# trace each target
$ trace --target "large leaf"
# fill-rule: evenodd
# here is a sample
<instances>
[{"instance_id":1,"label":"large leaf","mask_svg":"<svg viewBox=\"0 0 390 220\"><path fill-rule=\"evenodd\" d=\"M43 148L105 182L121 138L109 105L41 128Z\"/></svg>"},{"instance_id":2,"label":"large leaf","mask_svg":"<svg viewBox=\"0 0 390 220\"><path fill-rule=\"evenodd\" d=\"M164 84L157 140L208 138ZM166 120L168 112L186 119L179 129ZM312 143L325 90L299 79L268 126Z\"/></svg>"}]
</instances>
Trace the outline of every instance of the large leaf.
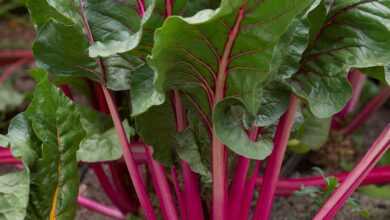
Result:
<instances>
[{"instance_id":1,"label":"large leaf","mask_svg":"<svg viewBox=\"0 0 390 220\"><path fill-rule=\"evenodd\" d=\"M0 176L0 220L20 220L25 219L26 215L26 209L28 204L29 182L29 176L27 171L22 171L20 172L12 173Z\"/></svg>"},{"instance_id":2,"label":"large leaf","mask_svg":"<svg viewBox=\"0 0 390 220\"><path fill-rule=\"evenodd\" d=\"M389 20L388 15L390 11L390 2L381 0L338 0L330 7L329 12L325 21L312 40L302 59L299 71L288 81L295 93L308 101L311 111L318 117L326 118L339 111L345 104L351 94L351 89L346 79L346 73L352 67L362 68L374 66L382 66L390 62L390 31L388 27Z\"/></svg>"},{"instance_id":3,"label":"large leaf","mask_svg":"<svg viewBox=\"0 0 390 220\"><path fill-rule=\"evenodd\" d=\"M46 76L39 82L34 93L34 97L29 107L23 115L24 125L19 126L25 131L32 131L27 127L30 121L32 129L40 143L33 143L24 141L21 145L13 146L13 149L26 147L35 151L35 161L30 161L29 167L30 173L30 195L27 218L30 219L45 219L49 217L52 219L70 219L74 218L77 206L76 203L78 192L78 169L76 157L76 152L80 142L85 134L80 122L80 113L74 104L54 86L50 84ZM12 134L14 129L18 128L16 123L9 132ZM25 150L17 149L21 152L26 152Z\"/></svg>"}]
</instances>

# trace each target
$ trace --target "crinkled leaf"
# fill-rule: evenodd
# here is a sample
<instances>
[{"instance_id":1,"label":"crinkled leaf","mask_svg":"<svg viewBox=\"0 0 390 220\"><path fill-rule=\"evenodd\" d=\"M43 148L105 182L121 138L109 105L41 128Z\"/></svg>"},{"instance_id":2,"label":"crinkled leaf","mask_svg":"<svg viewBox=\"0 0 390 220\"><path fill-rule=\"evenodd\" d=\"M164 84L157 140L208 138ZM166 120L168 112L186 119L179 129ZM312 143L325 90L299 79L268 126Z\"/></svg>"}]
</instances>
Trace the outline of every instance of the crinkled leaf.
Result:
<instances>
[{"instance_id":1,"label":"crinkled leaf","mask_svg":"<svg viewBox=\"0 0 390 220\"><path fill-rule=\"evenodd\" d=\"M211 182L211 174L209 170L202 159L201 151L195 138L194 135L190 129L186 129L186 130L178 134L177 137L178 146L177 151L178 155L181 160L187 161L192 170L197 173L201 175L204 182Z\"/></svg>"},{"instance_id":2,"label":"crinkled leaf","mask_svg":"<svg viewBox=\"0 0 390 220\"><path fill-rule=\"evenodd\" d=\"M204 10L189 18L185 18L173 16L167 19L162 27L156 31L155 40L155 45L152 52L152 64L155 68L157 73L156 86L158 90L162 92L172 89L177 89L188 92L197 93L204 93L203 87L213 87L214 80L213 75L228 74L227 94L239 96L244 100L246 106L250 112L257 113L260 98L256 96L261 85L268 76L273 48L280 37L286 30L292 19L309 5L310 1L287 1L283 0L271 1L249 1L243 9L245 14L242 19L236 20L241 7L246 1L234 1L221 1L220 7L216 10ZM234 42L229 61L226 69L222 68L220 58L230 51L224 46L227 41ZM241 25L240 31L235 39L228 38L229 32L235 25Z\"/></svg>"},{"instance_id":3,"label":"crinkled leaf","mask_svg":"<svg viewBox=\"0 0 390 220\"><path fill-rule=\"evenodd\" d=\"M15 90L10 84L6 83L5 83L1 85L0 86L0 112L9 111L7 110L12 110L16 107L20 105L23 101L24 100L24 96L20 93Z\"/></svg>"},{"instance_id":4,"label":"crinkled leaf","mask_svg":"<svg viewBox=\"0 0 390 220\"><path fill-rule=\"evenodd\" d=\"M70 24L72 23L72 19L64 14L63 15L64 10L59 11L58 8L53 7L53 5L49 4L52 3L56 3L56 1L50 0L50 2L47 0L26 0L26 5L29 9L32 19L37 26L39 27L43 25L49 21L51 19L52 19L56 20L65 24ZM60 7L60 2L54 6ZM72 1L66 1L69 2L74 2Z\"/></svg>"},{"instance_id":5,"label":"crinkled leaf","mask_svg":"<svg viewBox=\"0 0 390 220\"><path fill-rule=\"evenodd\" d=\"M260 141L252 142L242 128L244 110L245 108L242 101L236 98L227 98L217 104L214 111L213 120L214 126L214 130L220 140L230 149L236 153L252 159L256 159L261 160L267 157L272 151L272 140L262 138Z\"/></svg>"},{"instance_id":6,"label":"crinkled leaf","mask_svg":"<svg viewBox=\"0 0 390 220\"><path fill-rule=\"evenodd\" d=\"M22 172L11 173L4 175L0 176L0 220L20 220L25 219L26 215L26 209L28 204L29 186L29 176L27 171L20 171Z\"/></svg>"},{"instance_id":7,"label":"crinkled leaf","mask_svg":"<svg viewBox=\"0 0 390 220\"><path fill-rule=\"evenodd\" d=\"M302 97L308 101L311 111L318 117L326 118L341 110L351 95L351 89L346 80L346 74L349 68L354 67L361 68L375 66L382 66L390 62L390 30L388 27L390 7L390 3L386 1L339 0L334 3L330 9L325 22L309 45L301 62L300 70L292 78L289 83L296 94Z\"/></svg>"},{"instance_id":8,"label":"crinkled leaf","mask_svg":"<svg viewBox=\"0 0 390 220\"><path fill-rule=\"evenodd\" d=\"M27 219L44 219L50 216L59 220L64 219L70 219L74 218L77 206L76 201L78 193L78 167L76 158L76 154L79 144L85 133L80 122L80 113L73 103L53 85L50 84L47 78L43 78L37 85L32 102L24 114L24 119L30 121L33 130L40 143L33 148L38 158L34 162L29 165L31 176L30 195Z\"/></svg>"},{"instance_id":9,"label":"crinkled leaf","mask_svg":"<svg viewBox=\"0 0 390 220\"><path fill-rule=\"evenodd\" d=\"M173 164L173 153L177 147L175 117L171 107L171 102L165 102L164 104L157 106L152 107L146 112L140 115L135 118L136 124L136 130L146 144L153 146L154 154L154 158L167 165Z\"/></svg>"},{"instance_id":10,"label":"crinkled leaf","mask_svg":"<svg viewBox=\"0 0 390 220\"><path fill-rule=\"evenodd\" d=\"M97 56L106 57L132 50L138 46L142 38L143 30L143 26L149 19L154 9L154 1L149 5L142 19L138 15L135 7L130 7L127 5L115 1L107 0L86 0L85 10L91 30L95 38L95 43L89 48L89 54L92 58Z\"/></svg>"}]
</instances>

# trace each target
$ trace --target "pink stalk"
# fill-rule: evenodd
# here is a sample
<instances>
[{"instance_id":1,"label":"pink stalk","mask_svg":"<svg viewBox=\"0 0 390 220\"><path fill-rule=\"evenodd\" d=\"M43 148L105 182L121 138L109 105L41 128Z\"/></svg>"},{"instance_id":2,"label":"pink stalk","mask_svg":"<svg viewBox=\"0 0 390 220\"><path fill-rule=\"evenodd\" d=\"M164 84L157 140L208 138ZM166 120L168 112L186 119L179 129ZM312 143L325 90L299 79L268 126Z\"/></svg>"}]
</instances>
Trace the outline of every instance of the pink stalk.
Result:
<instances>
[{"instance_id":1,"label":"pink stalk","mask_svg":"<svg viewBox=\"0 0 390 220\"><path fill-rule=\"evenodd\" d=\"M256 178L259 172L261 165L261 161L256 161L255 168L251 178L250 179L246 181L244 193L241 204L240 210L236 210L240 213L238 220L246 220L250 218L248 217L251 209L251 204L254 193L255 188L256 184Z\"/></svg>"},{"instance_id":2,"label":"pink stalk","mask_svg":"<svg viewBox=\"0 0 390 220\"><path fill-rule=\"evenodd\" d=\"M225 148L224 144L220 141L213 131L212 144L212 175L213 183L212 187L213 191L212 196L212 215L214 220L219 220L226 219L226 216L227 186L226 169ZM228 72L228 67L230 62L231 54L235 41L238 36L242 21L245 15L245 11L243 7L239 10L234 24L229 32L229 34L224 46L223 54L219 61L219 67L216 80L215 91L214 106L223 99L225 95L225 91L226 83Z\"/></svg>"},{"instance_id":3,"label":"pink stalk","mask_svg":"<svg viewBox=\"0 0 390 220\"><path fill-rule=\"evenodd\" d=\"M175 193L178 201L179 209L181 218L179 219L184 220L188 219L187 218L187 212L185 201L185 197L184 193L180 190L180 185L177 176L177 172L175 167L174 166L171 170L172 181L175 189Z\"/></svg>"},{"instance_id":4,"label":"pink stalk","mask_svg":"<svg viewBox=\"0 0 390 220\"><path fill-rule=\"evenodd\" d=\"M0 164L22 164L22 162L16 159L12 158L1 158L0 160Z\"/></svg>"},{"instance_id":5,"label":"pink stalk","mask_svg":"<svg viewBox=\"0 0 390 220\"><path fill-rule=\"evenodd\" d=\"M122 198L119 194L114 188L109 178L106 174L103 168L103 165L99 164L95 164L91 167L94 172L99 182L105 193L113 204L120 209L122 213L126 213L130 211L130 210L134 210L133 207L129 207L121 198Z\"/></svg>"},{"instance_id":6,"label":"pink stalk","mask_svg":"<svg viewBox=\"0 0 390 220\"><path fill-rule=\"evenodd\" d=\"M294 118L298 104L298 99L295 95L291 95L289 107L287 111L284 115L280 120L278 125L274 139L274 147L273 151L268 160L264 176L264 183L262 189L261 187L260 196L257 202L256 207L254 218L256 220L262 220L269 219L270 214L272 207L273 200L280 171L286 149L292 127L294 122Z\"/></svg>"},{"instance_id":7,"label":"pink stalk","mask_svg":"<svg viewBox=\"0 0 390 220\"><path fill-rule=\"evenodd\" d=\"M381 89L380 93L376 96L364 107L362 111L358 113L356 117L349 123L347 127L341 130L340 131L341 134L348 135L352 134L355 131L363 124L367 121L367 119L385 103L390 96L390 87L387 86L382 89Z\"/></svg>"},{"instance_id":8,"label":"pink stalk","mask_svg":"<svg viewBox=\"0 0 390 220\"><path fill-rule=\"evenodd\" d=\"M181 165L183 174L183 177L185 196L186 207L187 211L186 210L188 220L200 220L204 219L202 206L197 177L195 173L193 173L189 165L186 161L181 161ZM173 93L173 103L175 112L176 120L176 128L178 132L182 132L186 126L186 121L185 112L181 102L180 95L179 91L174 90Z\"/></svg>"},{"instance_id":9,"label":"pink stalk","mask_svg":"<svg viewBox=\"0 0 390 220\"><path fill-rule=\"evenodd\" d=\"M242 204L241 202L244 195L245 188L245 184L250 163L250 161L247 157L239 156L232 183L229 196L228 212L230 213L228 218L234 220L238 219L239 214L239 210L241 209ZM260 129L256 127L250 132L249 137L252 141L256 141L256 139L258 135Z\"/></svg>"},{"instance_id":10,"label":"pink stalk","mask_svg":"<svg viewBox=\"0 0 390 220\"><path fill-rule=\"evenodd\" d=\"M123 152L123 156L126 164L136 192L142 208L143 208L145 216L148 220L155 220L157 219L153 209L153 207L146 188L132 154L129 148L130 144L120 118L116 105L110 92L104 85L101 85L106 102L117 133L122 147ZM89 43L92 44L95 42L91 31L89 25L84 9L85 9L85 4L84 0L80 0L80 10L85 30ZM102 74L103 83L105 83L106 75L106 69L102 60L97 58L97 63L99 67Z\"/></svg>"},{"instance_id":11,"label":"pink stalk","mask_svg":"<svg viewBox=\"0 0 390 220\"><path fill-rule=\"evenodd\" d=\"M363 181L376 164L381 158L386 151L390 148L390 123L387 126L378 138L377 138L368 151L357 165L349 174L346 178L334 192L321 208L314 218L314 220L328 220L333 219L339 209L343 206L346 201Z\"/></svg>"},{"instance_id":12,"label":"pink stalk","mask_svg":"<svg viewBox=\"0 0 390 220\"><path fill-rule=\"evenodd\" d=\"M138 10L139 15L142 17L145 15L145 10L146 12L145 8L145 4L144 0L137 0Z\"/></svg>"},{"instance_id":13,"label":"pink stalk","mask_svg":"<svg viewBox=\"0 0 390 220\"><path fill-rule=\"evenodd\" d=\"M23 65L31 62L33 60L30 58L23 58L25 59L21 59L7 67L0 76L0 85L2 85L13 73Z\"/></svg>"},{"instance_id":14,"label":"pink stalk","mask_svg":"<svg viewBox=\"0 0 390 220\"><path fill-rule=\"evenodd\" d=\"M111 93L107 89L106 87L102 86L103 92L112 118L114 123L115 128L119 137L120 142L122 146L123 156L125 161L137 195L141 205L145 211L145 215L148 220L155 220L156 218L151 201L147 193L146 187L142 179L132 154L129 149L130 145L128 138L127 140L126 132L123 126L116 106L113 101Z\"/></svg>"},{"instance_id":15,"label":"pink stalk","mask_svg":"<svg viewBox=\"0 0 390 220\"><path fill-rule=\"evenodd\" d=\"M300 190L304 187L317 187L322 188L326 187L326 182L323 176L313 176L309 177L295 178L282 179L277 182L277 190L276 194L286 196L290 195L296 191ZM362 182L362 185L379 184L390 183L390 166L384 166L382 167L378 167L373 169ZM348 172L338 173L340 174L330 175L327 176L333 176L338 179L339 182L343 182L349 174ZM261 186L263 181L263 177L258 177L255 183Z\"/></svg>"},{"instance_id":16,"label":"pink stalk","mask_svg":"<svg viewBox=\"0 0 390 220\"><path fill-rule=\"evenodd\" d=\"M83 207L88 209L106 216L109 217L120 220L125 220L126 218L120 211L114 208L109 207L92 200L84 197L83 196L79 196L77 200L79 205Z\"/></svg>"},{"instance_id":17,"label":"pink stalk","mask_svg":"<svg viewBox=\"0 0 390 220\"><path fill-rule=\"evenodd\" d=\"M178 216L176 210L176 208L173 201L172 195L170 191L168 181L167 181L165 172L164 167L157 162L158 161L153 160L151 151L148 146L145 146L146 151L148 156L148 163L149 169L152 175L152 180L155 186L154 188L155 188L160 204L164 218L164 219L169 220L178 220Z\"/></svg>"}]
</instances>

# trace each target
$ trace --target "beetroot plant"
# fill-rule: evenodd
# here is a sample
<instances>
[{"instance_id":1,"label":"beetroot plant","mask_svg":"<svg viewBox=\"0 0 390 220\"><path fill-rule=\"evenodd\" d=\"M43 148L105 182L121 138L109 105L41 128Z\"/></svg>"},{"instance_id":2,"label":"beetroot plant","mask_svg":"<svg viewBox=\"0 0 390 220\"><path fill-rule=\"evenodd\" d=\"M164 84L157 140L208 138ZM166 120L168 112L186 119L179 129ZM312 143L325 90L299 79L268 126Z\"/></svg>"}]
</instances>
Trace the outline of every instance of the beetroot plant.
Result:
<instances>
[{"instance_id":1,"label":"beetroot plant","mask_svg":"<svg viewBox=\"0 0 390 220\"><path fill-rule=\"evenodd\" d=\"M11 150L0 149L0 164L15 163L21 171L0 177L0 219L38 219L63 220L74 219L78 204L115 219L140 218L151 220L160 219L216 220L241 219L265 220L270 218L274 195L288 195L304 186L326 186L323 177L317 177L280 180L281 167L287 150L304 151L316 150L327 141L330 130L344 137L352 133L377 109L390 97L390 0L186 0L25 0L36 29L36 38L32 49L37 68L31 70L31 75L37 82L31 102L24 112L18 114L10 124L7 135L1 136L0 143ZM335 175L341 182L313 219L331 219L361 183L385 183L390 180L389 167L373 168L390 146L390 123L351 172ZM102 189L115 207L107 207L79 195L79 167L87 167L96 174ZM349 116L356 110L367 77L377 79L382 90L351 121ZM32 58L22 58L20 62L27 62Z\"/></svg>"}]
</instances>

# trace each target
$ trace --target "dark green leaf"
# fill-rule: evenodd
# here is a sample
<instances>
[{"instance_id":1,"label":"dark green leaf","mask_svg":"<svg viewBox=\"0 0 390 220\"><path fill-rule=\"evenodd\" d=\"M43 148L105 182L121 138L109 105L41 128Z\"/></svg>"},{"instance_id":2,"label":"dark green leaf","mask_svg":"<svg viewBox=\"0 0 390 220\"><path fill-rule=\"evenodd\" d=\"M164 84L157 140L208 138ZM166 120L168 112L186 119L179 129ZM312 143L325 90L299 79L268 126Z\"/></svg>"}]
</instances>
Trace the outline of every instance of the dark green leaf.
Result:
<instances>
[{"instance_id":1,"label":"dark green leaf","mask_svg":"<svg viewBox=\"0 0 390 220\"><path fill-rule=\"evenodd\" d=\"M379 66L366 68L362 68L359 70L363 71L361 72L369 76L379 80L382 82L388 84L386 85L390 85L390 65L386 65L388 66Z\"/></svg>"}]
</instances>

